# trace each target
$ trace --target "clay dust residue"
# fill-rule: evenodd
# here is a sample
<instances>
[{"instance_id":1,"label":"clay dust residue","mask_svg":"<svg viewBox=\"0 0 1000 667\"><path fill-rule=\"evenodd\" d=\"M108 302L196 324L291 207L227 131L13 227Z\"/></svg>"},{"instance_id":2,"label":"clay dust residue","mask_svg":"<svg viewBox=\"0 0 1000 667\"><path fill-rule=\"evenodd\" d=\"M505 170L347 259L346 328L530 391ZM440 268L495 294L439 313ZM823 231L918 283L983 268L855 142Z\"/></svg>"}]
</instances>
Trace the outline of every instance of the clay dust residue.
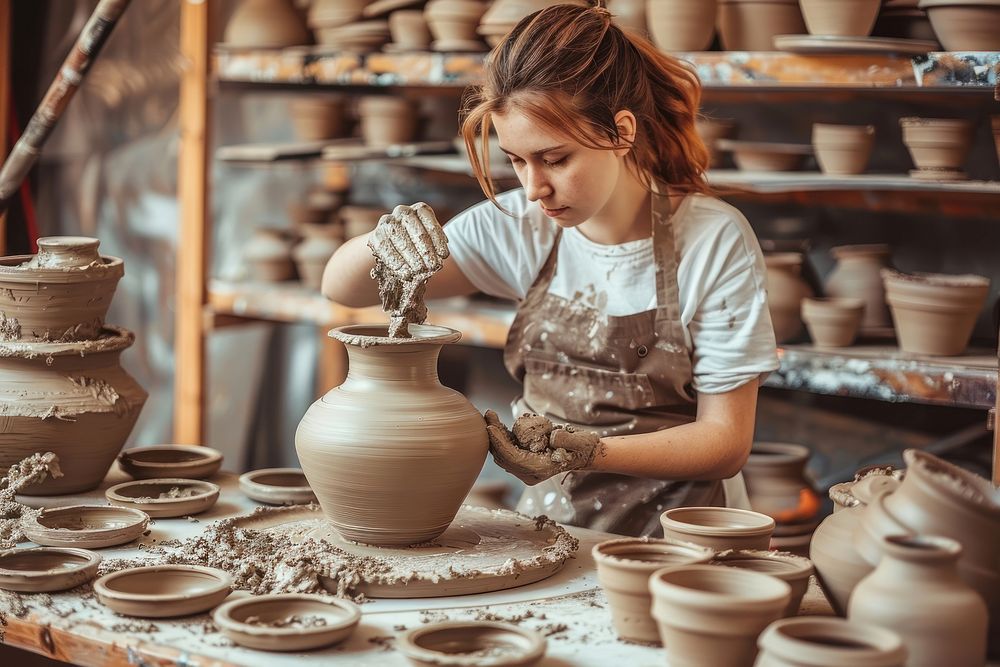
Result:
<instances>
[{"instance_id":1,"label":"clay dust residue","mask_svg":"<svg viewBox=\"0 0 1000 667\"><path fill-rule=\"evenodd\" d=\"M260 627L279 628L308 628L323 627L328 625L328 620L324 617L316 615L292 615L287 617L276 619L266 620L258 616L249 616L243 622L247 624Z\"/></svg>"},{"instance_id":2,"label":"clay dust residue","mask_svg":"<svg viewBox=\"0 0 1000 667\"><path fill-rule=\"evenodd\" d=\"M0 313L0 340L8 341L20 339L22 332L20 322L14 317L7 317L6 314Z\"/></svg>"},{"instance_id":3,"label":"clay dust residue","mask_svg":"<svg viewBox=\"0 0 1000 667\"><path fill-rule=\"evenodd\" d=\"M34 509L17 502L14 498L18 492L34 484L40 483L50 476L54 479L64 476L59 467L57 455L51 452L34 454L11 466L5 477L0 478L0 549L9 549L26 539L23 530L24 523L33 520L41 513L41 509Z\"/></svg>"}]
</instances>

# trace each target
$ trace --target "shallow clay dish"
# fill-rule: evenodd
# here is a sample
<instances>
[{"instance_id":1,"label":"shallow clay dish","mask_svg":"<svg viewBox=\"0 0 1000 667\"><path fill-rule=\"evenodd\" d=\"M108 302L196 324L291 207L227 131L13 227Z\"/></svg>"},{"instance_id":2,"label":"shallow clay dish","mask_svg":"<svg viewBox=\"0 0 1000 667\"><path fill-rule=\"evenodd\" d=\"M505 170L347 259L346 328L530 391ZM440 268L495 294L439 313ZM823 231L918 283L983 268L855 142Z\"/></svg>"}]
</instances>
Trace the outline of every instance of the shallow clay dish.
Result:
<instances>
[{"instance_id":1,"label":"shallow clay dish","mask_svg":"<svg viewBox=\"0 0 1000 667\"><path fill-rule=\"evenodd\" d=\"M220 604L231 593L232 579L229 574L219 569L193 565L158 565L133 568L107 574L94 582L94 590L100 602L120 614L131 616L151 618L164 618L184 616L205 612Z\"/></svg>"},{"instance_id":2,"label":"shallow clay dish","mask_svg":"<svg viewBox=\"0 0 1000 667\"><path fill-rule=\"evenodd\" d=\"M291 505L315 502L316 498L301 469L293 468L271 468L252 471L239 476L239 487L243 493L252 499L262 503L276 505Z\"/></svg>"},{"instance_id":3,"label":"shallow clay dish","mask_svg":"<svg viewBox=\"0 0 1000 667\"><path fill-rule=\"evenodd\" d=\"M484 621L450 621L422 626L409 631L399 637L398 648L413 664L437 667L444 665L451 667L478 667L486 665L493 667L521 667L535 664L545 655L546 641L539 633L504 623Z\"/></svg>"},{"instance_id":4,"label":"shallow clay dish","mask_svg":"<svg viewBox=\"0 0 1000 667\"><path fill-rule=\"evenodd\" d=\"M204 479L212 476L220 469L224 456L216 450L206 447L190 445L157 445L155 446L127 449L121 453L118 460L123 470L136 479L176 478L195 479Z\"/></svg>"},{"instance_id":5,"label":"shallow clay dish","mask_svg":"<svg viewBox=\"0 0 1000 667\"><path fill-rule=\"evenodd\" d=\"M256 596L234 600L224 603L213 612L213 620L223 634L239 645L260 650L283 651L305 651L331 645L343 641L354 632L361 618L361 609L355 604L346 600L318 595L290 593Z\"/></svg>"},{"instance_id":6,"label":"shallow clay dish","mask_svg":"<svg viewBox=\"0 0 1000 667\"><path fill-rule=\"evenodd\" d=\"M205 511L214 505L219 497L220 487L210 482L177 478L158 479L133 481L114 485L105 491L105 496L109 502L116 505L140 510L153 518L167 518L193 515Z\"/></svg>"},{"instance_id":7,"label":"shallow clay dish","mask_svg":"<svg viewBox=\"0 0 1000 667\"><path fill-rule=\"evenodd\" d=\"M35 521L26 523L24 530L26 536L35 543L45 546L62 547L98 548L121 545L132 541L143 535L150 517L140 510L121 507L93 505L76 505L43 510Z\"/></svg>"},{"instance_id":8,"label":"shallow clay dish","mask_svg":"<svg viewBox=\"0 0 1000 667\"><path fill-rule=\"evenodd\" d=\"M13 549L0 552L0 588L20 592L51 592L71 589L93 579L102 558L99 554L82 549L72 548L39 547Z\"/></svg>"}]
</instances>

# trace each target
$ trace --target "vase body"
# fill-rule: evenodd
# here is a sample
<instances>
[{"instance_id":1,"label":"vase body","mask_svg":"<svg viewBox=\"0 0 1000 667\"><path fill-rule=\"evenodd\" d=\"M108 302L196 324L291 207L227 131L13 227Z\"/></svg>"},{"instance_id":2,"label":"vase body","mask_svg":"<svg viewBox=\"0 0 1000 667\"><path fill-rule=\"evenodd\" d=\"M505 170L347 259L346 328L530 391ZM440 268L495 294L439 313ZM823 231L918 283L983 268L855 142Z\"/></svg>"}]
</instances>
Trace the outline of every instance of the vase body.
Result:
<instances>
[{"instance_id":1,"label":"vase body","mask_svg":"<svg viewBox=\"0 0 1000 667\"><path fill-rule=\"evenodd\" d=\"M865 245L841 246L832 248L831 253L838 262L826 281L825 289L828 296L837 297L858 298L863 300L865 304L861 324L861 331L891 327L892 323L885 297L885 290L880 271L888 266L890 251L889 245L879 244L867 244Z\"/></svg>"},{"instance_id":2,"label":"vase body","mask_svg":"<svg viewBox=\"0 0 1000 667\"><path fill-rule=\"evenodd\" d=\"M850 507L829 515L819 526L814 533L810 547L810 557L816 569L817 578L835 612L842 616L846 615L850 595L857 583L872 570L872 566L859 555L852 547L853 535L863 509L858 507Z\"/></svg>"},{"instance_id":3,"label":"vase body","mask_svg":"<svg viewBox=\"0 0 1000 667\"><path fill-rule=\"evenodd\" d=\"M295 435L296 450L305 474L327 518L345 539L376 545L412 545L434 539L447 529L479 474L489 448L484 419L463 395L440 384L436 368L441 345L458 341L460 333L440 326L410 325L412 339L388 339L385 325L340 327L330 334L348 346L349 368L347 380L314 403L302 418Z\"/></svg>"},{"instance_id":4,"label":"vase body","mask_svg":"<svg viewBox=\"0 0 1000 667\"><path fill-rule=\"evenodd\" d=\"M768 305L777 343L788 342L802 335L803 323L801 316L801 304L803 299L814 295L802 276L803 255L796 253L778 253L766 256Z\"/></svg>"}]
</instances>

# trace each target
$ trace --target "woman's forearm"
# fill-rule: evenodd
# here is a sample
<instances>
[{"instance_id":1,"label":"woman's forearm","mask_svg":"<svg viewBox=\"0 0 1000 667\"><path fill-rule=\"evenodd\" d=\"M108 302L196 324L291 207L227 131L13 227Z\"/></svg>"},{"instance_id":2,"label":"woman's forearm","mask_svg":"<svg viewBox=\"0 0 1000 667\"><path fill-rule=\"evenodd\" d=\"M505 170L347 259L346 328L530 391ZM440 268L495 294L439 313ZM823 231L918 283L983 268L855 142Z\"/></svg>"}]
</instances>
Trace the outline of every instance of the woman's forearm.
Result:
<instances>
[{"instance_id":1,"label":"woman's forearm","mask_svg":"<svg viewBox=\"0 0 1000 667\"><path fill-rule=\"evenodd\" d=\"M328 262L323 274L321 290L324 296L335 302L348 307L364 307L379 304L378 285L370 276L374 263L374 257L367 243L369 234L350 239L337 250Z\"/></svg>"}]
</instances>

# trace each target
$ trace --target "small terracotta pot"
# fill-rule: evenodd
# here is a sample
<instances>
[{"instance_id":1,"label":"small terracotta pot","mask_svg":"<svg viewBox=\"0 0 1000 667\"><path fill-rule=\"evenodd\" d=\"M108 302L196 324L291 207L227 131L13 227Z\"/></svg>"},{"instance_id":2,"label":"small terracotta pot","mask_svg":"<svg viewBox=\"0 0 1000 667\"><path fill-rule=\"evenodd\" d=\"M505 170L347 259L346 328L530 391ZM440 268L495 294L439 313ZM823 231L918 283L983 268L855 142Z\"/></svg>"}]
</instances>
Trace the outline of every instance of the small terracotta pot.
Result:
<instances>
[{"instance_id":1,"label":"small terracotta pot","mask_svg":"<svg viewBox=\"0 0 1000 667\"><path fill-rule=\"evenodd\" d=\"M797 615L802 601L808 588L810 578L814 571L814 567L809 559L799 556L771 551L738 550L719 553L712 559L711 564L748 570L772 576L789 584L791 592L789 602L783 612L785 618Z\"/></svg>"},{"instance_id":2,"label":"small terracotta pot","mask_svg":"<svg viewBox=\"0 0 1000 667\"><path fill-rule=\"evenodd\" d=\"M760 654L754 667L826 667L846 665L853 667L902 667L906 666L907 651L901 639L896 633L873 624L852 623L841 619L811 616L774 621L761 635L759 641Z\"/></svg>"},{"instance_id":3,"label":"small terracotta pot","mask_svg":"<svg viewBox=\"0 0 1000 667\"><path fill-rule=\"evenodd\" d=\"M776 253L765 255L767 281L768 305L776 339L779 344L798 338L802 334L803 323L801 316L802 299L813 296L813 291L802 277L803 253Z\"/></svg>"},{"instance_id":4,"label":"small terracotta pot","mask_svg":"<svg viewBox=\"0 0 1000 667\"><path fill-rule=\"evenodd\" d=\"M823 173L839 175L859 174L864 172L869 160L874 143L875 131L872 125L860 126L836 125L817 123L813 125L812 141L818 163Z\"/></svg>"},{"instance_id":5,"label":"small terracotta pot","mask_svg":"<svg viewBox=\"0 0 1000 667\"><path fill-rule=\"evenodd\" d=\"M845 347L853 344L862 318L865 305L861 299L833 297L831 298L805 298L802 303L802 317L816 347Z\"/></svg>"},{"instance_id":6,"label":"small terracotta pot","mask_svg":"<svg viewBox=\"0 0 1000 667\"><path fill-rule=\"evenodd\" d=\"M310 97L294 99L290 105L293 128L297 138L304 141L316 141L333 139L344 135L346 124L344 113L344 102L341 98L329 97L325 98Z\"/></svg>"},{"instance_id":7,"label":"small terracotta pot","mask_svg":"<svg viewBox=\"0 0 1000 667\"><path fill-rule=\"evenodd\" d=\"M831 249L831 253L838 263L828 277L824 288L827 295L833 297L861 298L864 302L865 306L860 329L884 329L892 326L892 321L885 299L885 290L880 270L889 266L890 246L883 244L863 244L857 245L838 246Z\"/></svg>"},{"instance_id":8,"label":"small terracotta pot","mask_svg":"<svg viewBox=\"0 0 1000 667\"><path fill-rule=\"evenodd\" d=\"M918 354L949 356L962 354L968 344L976 321L989 292L990 281L987 277L973 275L905 274L883 268L882 273L888 301L895 325L902 351Z\"/></svg>"},{"instance_id":9,"label":"small terracotta pot","mask_svg":"<svg viewBox=\"0 0 1000 667\"><path fill-rule=\"evenodd\" d=\"M750 667L757 652L756 640L762 630L780 617L787 607L791 593L788 584L772 576L734 568L705 565L688 565L662 569L652 575L649 585L654 599L652 614L657 621L669 664L673 667L692 667L710 665L714 667Z\"/></svg>"},{"instance_id":10,"label":"small terracotta pot","mask_svg":"<svg viewBox=\"0 0 1000 667\"><path fill-rule=\"evenodd\" d=\"M373 146L384 146L412 142L416 134L418 117L417 106L413 101L406 98L395 97L369 96L360 101L358 109L361 116L361 132L366 144Z\"/></svg>"},{"instance_id":11,"label":"small terracotta pot","mask_svg":"<svg viewBox=\"0 0 1000 667\"><path fill-rule=\"evenodd\" d=\"M647 0L646 10L647 22L653 42L663 51L704 51L711 45L715 30L717 7L717 0Z\"/></svg>"},{"instance_id":12,"label":"small terracotta pot","mask_svg":"<svg viewBox=\"0 0 1000 667\"><path fill-rule=\"evenodd\" d=\"M606 541L593 546L592 554L597 566L598 581L607 596L615 629L619 637L626 640L659 644L660 639L656 623L650 613L652 598L649 588L649 578L656 571L668 565L680 565L706 563L716 554L712 549L681 540L642 538L626 538Z\"/></svg>"},{"instance_id":13,"label":"small terracotta pot","mask_svg":"<svg viewBox=\"0 0 1000 667\"><path fill-rule=\"evenodd\" d=\"M798 0L719 0L718 26L722 48L731 51L775 51L773 39L776 35L795 34L803 34L806 29Z\"/></svg>"},{"instance_id":14,"label":"small terracotta pot","mask_svg":"<svg viewBox=\"0 0 1000 667\"><path fill-rule=\"evenodd\" d=\"M289 0L243 0L231 16L226 26L223 39L228 46L263 48L280 48L290 46L303 45L311 43L310 35L302 17Z\"/></svg>"},{"instance_id":15,"label":"small terracotta pot","mask_svg":"<svg viewBox=\"0 0 1000 667\"><path fill-rule=\"evenodd\" d=\"M767 549L775 524L772 518L760 513L741 509L718 507L680 507L665 511L660 518L665 537L691 542L717 550L736 549Z\"/></svg>"},{"instance_id":16,"label":"small terracotta pot","mask_svg":"<svg viewBox=\"0 0 1000 667\"><path fill-rule=\"evenodd\" d=\"M743 470L752 509L773 518L779 524L790 524L813 520L819 507L819 499L808 478L805 469L811 454L809 448L798 444L767 442L756 442L753 446ZM800 514L805 510L809 511L807 515Z\"/></svg>"},{"instance_id":17,"label":"small terracotta pot","mask_svg":"<svg viewBox=\"0 0 1000 667\"><path fill-rule=\"evenodd\" d=\"M808 32L813 35L858 36L865 37L871 34L881 6L881 0L800 0L800 5Z\"/></svg>"},{"instance_id":18,"label":"small terracotta pot","mask_svg":"<svg viewBox=\"0 0 1000 667\"><path fill-rule=\"evenodd\" d=\"M917 168L924 169L958 171L962 169L972 145L974 127L971 121L960 119L938 119L907 117L900 119L903 139Z\"/></svg>"},{"instance_id":19,"label":"small terracotta pot","mask_svg":"<svg viewBox=\"0 0 1000 667\"><path fill-rule=\"evenodd\" d=\"M696 130L709 151L711 168L718 168L722 162L722 154L718 149L717 144L718 140L733 136L736 130L736 124L733 120L703 118L699 116L696 120Z\"/></svg>"},{"instance_id":20,"label":"small terracotta pot","mask_svg":"<svg viewBox=\"0 0 1000 667\"><path fill-rule=\"evenodd\" d=\"M1000 4L994 0L920 0L919 7L926 10L937 36L946 51L1000 51Z\"/></svg>"},{"instance_id":21,"label":"small terracotta pot","mask_svg":"<svg viewBox=\"0 0 1000 667\"><path fill-rule=\"evenodd\" d=\"M429 51L432 36L422 10L399 10L391 13L388 19L392 42L399 50Z\"/></svg>"}]
</instances>

